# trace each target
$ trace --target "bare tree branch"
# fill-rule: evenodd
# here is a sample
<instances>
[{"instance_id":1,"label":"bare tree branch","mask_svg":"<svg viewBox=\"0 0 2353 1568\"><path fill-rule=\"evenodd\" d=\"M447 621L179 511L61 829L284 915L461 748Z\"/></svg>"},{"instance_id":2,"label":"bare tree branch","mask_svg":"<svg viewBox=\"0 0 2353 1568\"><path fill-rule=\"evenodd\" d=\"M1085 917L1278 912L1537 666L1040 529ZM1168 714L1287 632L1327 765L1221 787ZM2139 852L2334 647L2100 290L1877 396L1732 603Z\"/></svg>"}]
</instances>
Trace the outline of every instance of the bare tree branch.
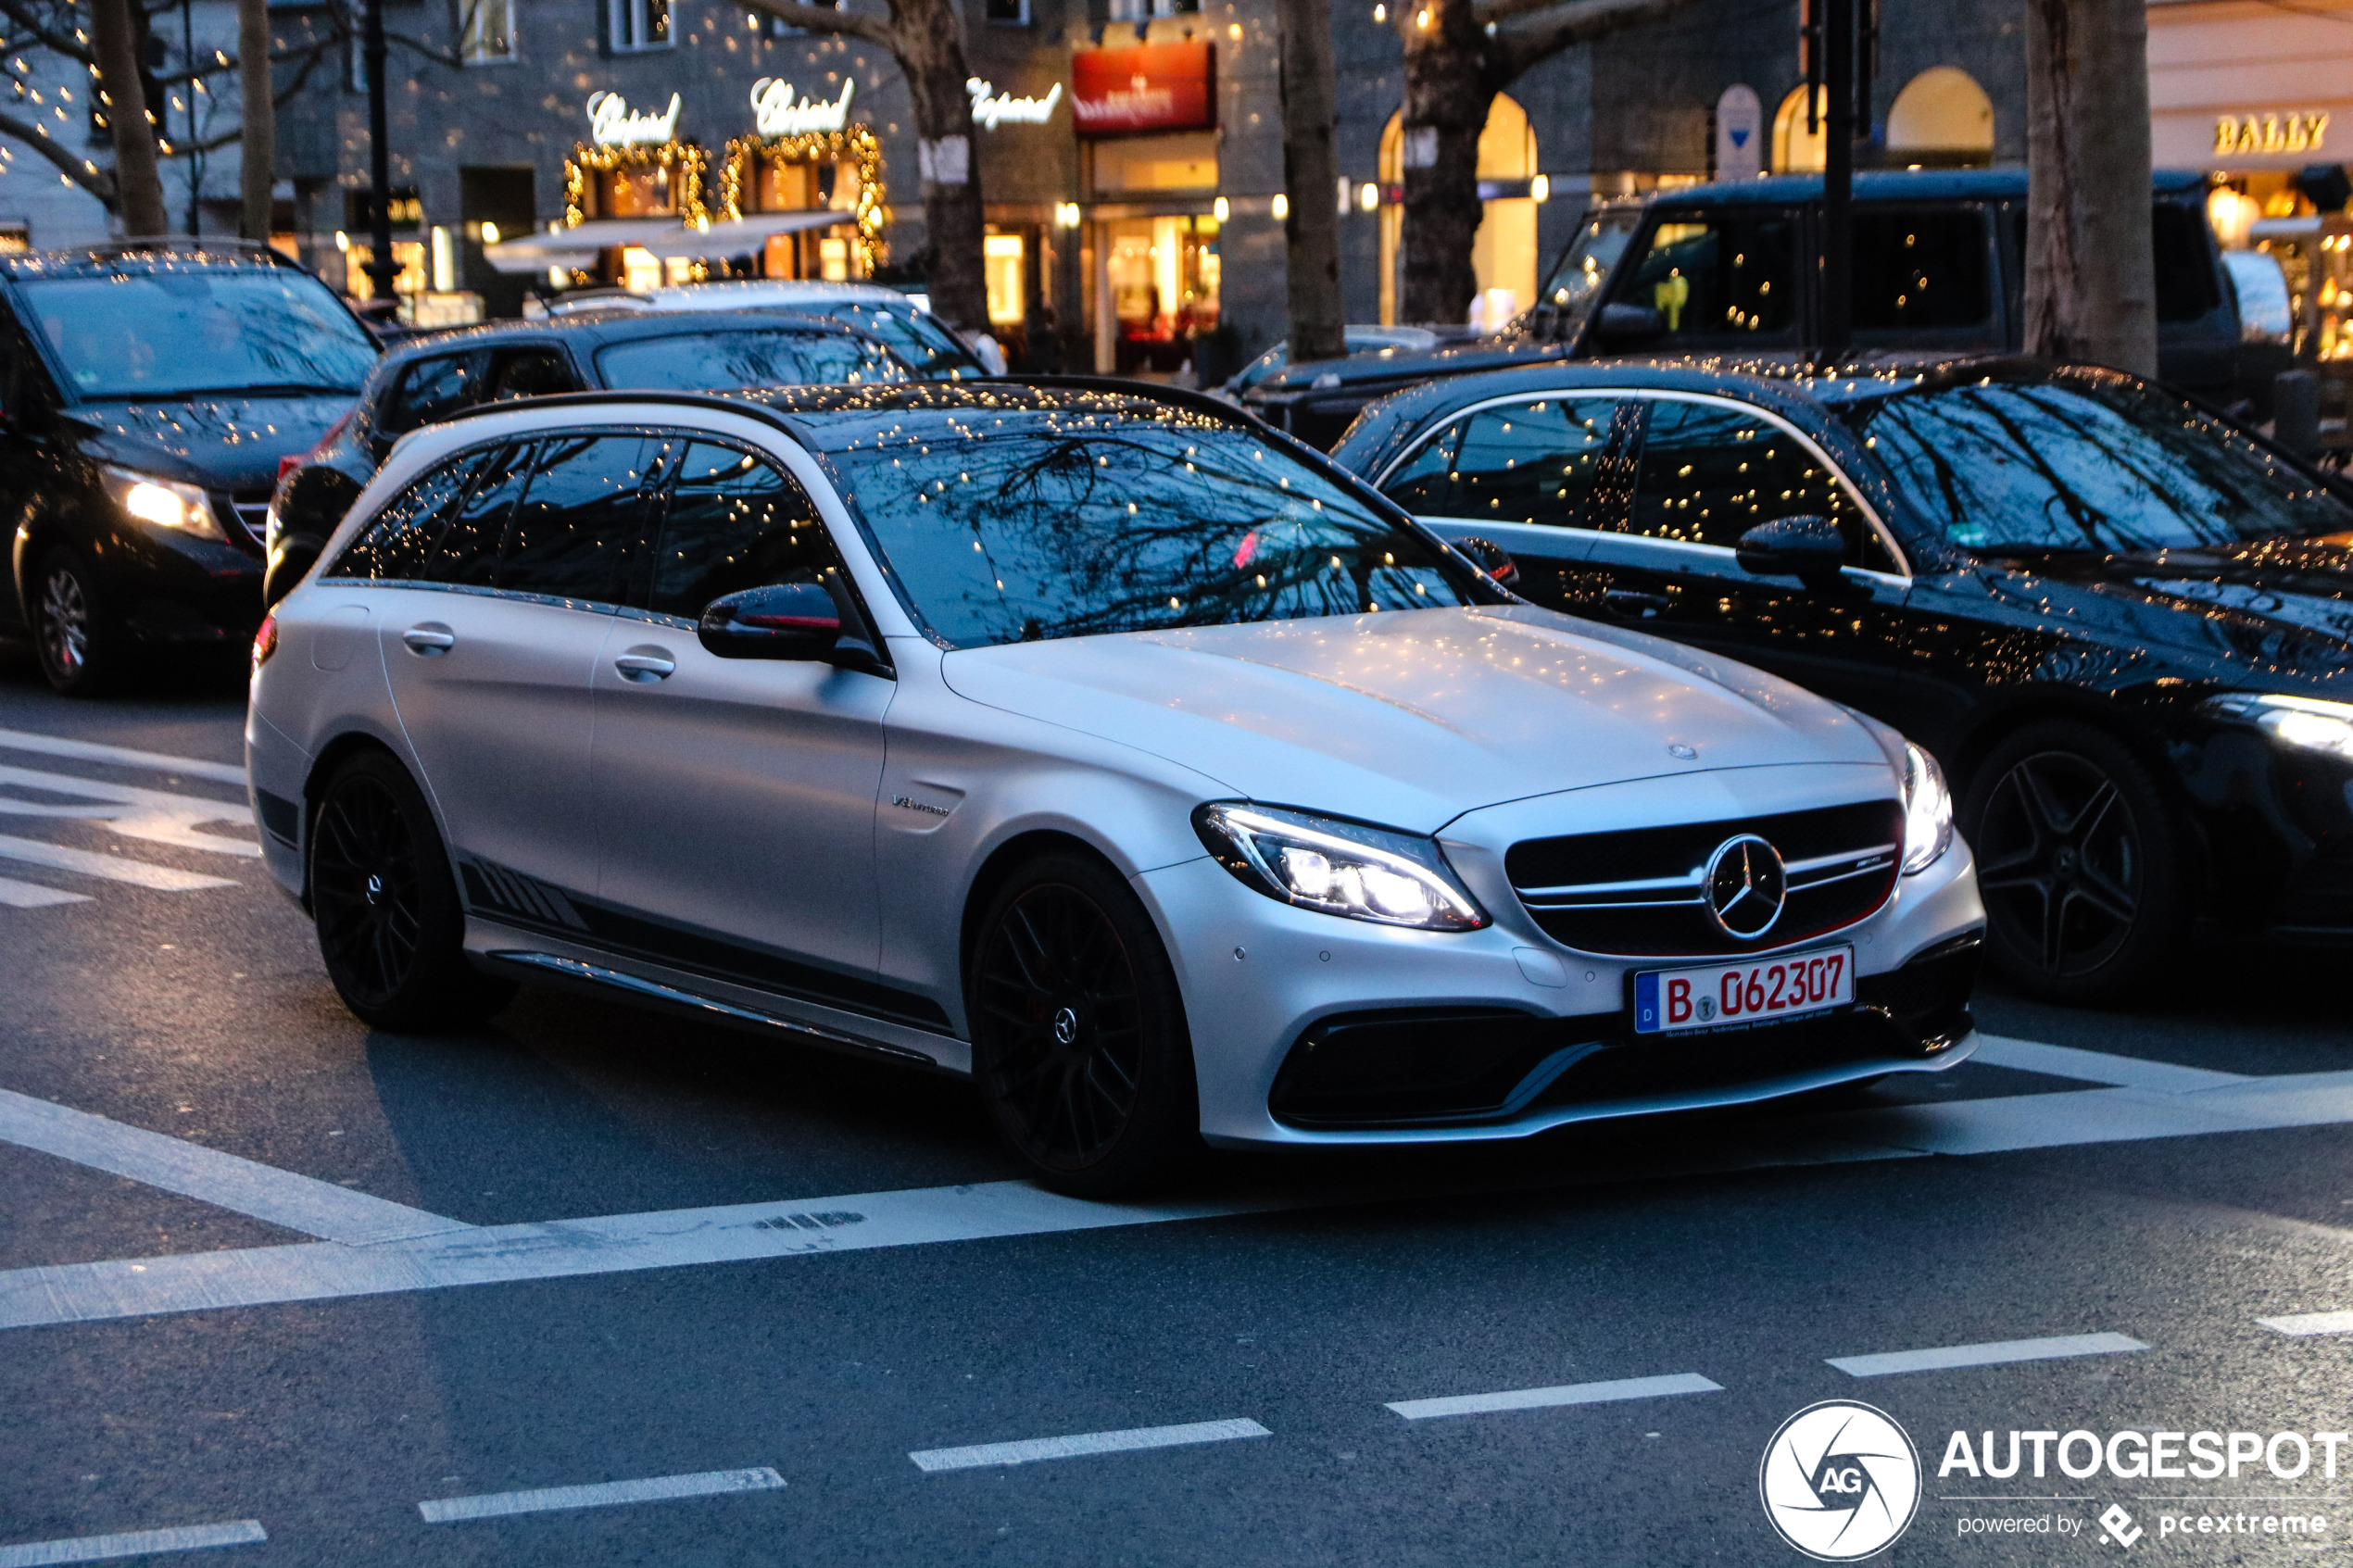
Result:
<instances>
[{"instance_id":1,"label":"bare tree branch","mask_svg":"<svg viewBox=\"0 0 2353 1568\"><path fill-rule=\"evenodd\" d=\"M744 0L747 6L809 31L856 37L884 48L893 47L894 31L890 24L880 19L793 0Z\"/></svg>"},{"instance_id":2,"label":"bare tree branch","mask_svg":"<svg viewBox=\"0 0 2353 1568\"><path fill-rule=\"evenodd\" d=\"M87 41L78 41L69 32L59 31L49 21L36 18L32 8L19 0L0 0L0 14L12 27L37 42L39 46L85 64L94 63L94 52Z\"/></svg>"},{"instance_id":3,"label":"bare tree branch","mask_svg":"<svg viewBox=\"0 0 2353 1568\"><path fill-rule=\"evenodd\" d=\"M1474 13L1482 22L1491 19L1491 11L1511 16L1546 8L1553 13L1531 24L1501 31L1490 45L1491 72L1500 87L1555 54L1628 29L1663 20L1687 6L1692 0L1573 0L1567 5L1547 6L1542 0L1485 0Z\"/></svg>"},{"instance_id":4,"label":"bare tree branch","mask_svg":"<svg viewBox=\"0 0 2353 1568\"><path fill-rule=\"evenodd\" d=\"M110 170L97 168L88 160L78 157L53 138L42 133L36 126L0 111L0 132L13 138L53 164L66 177L95 197L111 212L117 204L115 182Z\"/></svg>"},{"instance_id":5,"label":"bare tree branch","mask_svg":"<svg viewBox=\"0 0 2353 1568\"><path fill-rule=\"evenodd\" d=\"M272 94L272 106L283 107L303 89L331 44L323 43L310 49L298 71L286 87ZM199 157L239 143L244 135L241 125L207 140L186 146L175 145L172 151L164 156L169 159L177 159L192 156Z\"/></svg>"}]
</instances>

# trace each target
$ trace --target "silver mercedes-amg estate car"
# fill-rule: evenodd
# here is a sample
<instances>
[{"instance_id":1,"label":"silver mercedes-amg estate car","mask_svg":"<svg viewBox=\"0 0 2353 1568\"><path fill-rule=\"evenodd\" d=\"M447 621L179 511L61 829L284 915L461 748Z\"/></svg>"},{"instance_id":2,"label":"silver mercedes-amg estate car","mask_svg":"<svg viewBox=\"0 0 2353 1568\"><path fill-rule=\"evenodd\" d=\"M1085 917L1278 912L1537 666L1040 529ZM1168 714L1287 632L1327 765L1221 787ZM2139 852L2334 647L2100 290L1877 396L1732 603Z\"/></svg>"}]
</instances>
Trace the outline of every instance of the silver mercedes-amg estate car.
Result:
<instances>
[{"instance_id":1,"label":"silver mercedes-amg estate car","mask_svg":"<svg viewBox=\"0 0 2353 1568\"><path fill-rule=\"evenodd\" d=\"M258 640L246 749L269 866L315 919L327 972L354 1014L389 1031L478 1020L533 979L973 1076L1005 1137L1050 1185L1094 1196L1130 1190L1198 1147L1508 1138L1585 1119L1749 1101L1956 1063L1973 1047L1968 1002L1984 914L1935 764L1890 729L1744 666L1529 606L1395 508L1304 447L1209 399L1106 383L994 382L706 395L604 394L489 407L408 434Z\"/></svg>"}]
</instances>

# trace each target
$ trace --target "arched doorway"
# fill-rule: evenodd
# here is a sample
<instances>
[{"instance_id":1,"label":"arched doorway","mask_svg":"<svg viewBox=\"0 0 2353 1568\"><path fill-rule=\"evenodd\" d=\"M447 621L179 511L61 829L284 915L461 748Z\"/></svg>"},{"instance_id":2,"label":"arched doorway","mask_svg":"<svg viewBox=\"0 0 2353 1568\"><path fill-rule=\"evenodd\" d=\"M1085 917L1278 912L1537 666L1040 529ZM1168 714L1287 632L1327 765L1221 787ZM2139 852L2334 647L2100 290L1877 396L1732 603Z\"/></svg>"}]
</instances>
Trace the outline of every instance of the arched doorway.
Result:
<instances>
[{"instance_id":1,"label":"arched doorway","mask_svg":"<svg viewBox=\"0 0 2353 1568\"><path fill-rule=\"evenodd\" d=\"M1485 322L1491 329L1533 301L1537 282L1537 203L1531 195L1500 195L1483 202L1482 220L1474 242L1472 260ZM1526 110L1510 95L1499 93L1493 99L1478 144L1477 179L1523 189L1540 171L1537 142ZM1385 203L1380 210L1380 321L1394 325L1401 294L1403 210L1399 203ZM1400 188L1403 176L1402 113L1390 116L1380 141L1378 174L1384 188Z\"/></svg>"},{"instance_id":2,"label":"arched doorway","mask_svg":"<svg viewBox=\"0 0 2353 1568\"><path fill-rule=\"evenodd\" d=\"M1892 104L1886 122L1887 162L1896 167L1979 168L1991 166L1994 146L1994 111L1989 96L1967 71L1942 65L1926 69L1907 82Z\"/></svg>"},{"instance_id":3,"label":"arched doorway","mask_svg":"<svg viewBox=\"0 0 2353 1568\"><path fill-rule=\"evenodd\" d=\"M1827 96L1818 89L1815 125L1810 132L1806 123L1806 89L1800 85L1785 97L1777 111L1773 125L1771 169L1776 173L1823 171L1826 163Z\"/></svg>"}]
</instances>

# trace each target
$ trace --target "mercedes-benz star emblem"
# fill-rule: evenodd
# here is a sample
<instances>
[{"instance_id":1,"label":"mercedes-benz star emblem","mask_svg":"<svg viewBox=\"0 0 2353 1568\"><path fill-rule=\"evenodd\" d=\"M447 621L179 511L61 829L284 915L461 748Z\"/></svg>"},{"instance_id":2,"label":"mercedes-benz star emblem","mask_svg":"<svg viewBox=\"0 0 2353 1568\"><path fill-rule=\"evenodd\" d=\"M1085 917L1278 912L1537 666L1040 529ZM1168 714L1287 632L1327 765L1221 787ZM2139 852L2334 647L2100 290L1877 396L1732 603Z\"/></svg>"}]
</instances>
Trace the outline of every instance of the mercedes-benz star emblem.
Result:
<instances>
[{"instance_id":1,"label":"mercedes-benz star emblem","mask_svg":"<svg viewBox=\"0 0 2353 1568\"><path fill-rule=\"evenodd\" d=\"M1773 926L1782 910L1786 894L1785 870L1780 853L1767 841L1750 834L1730 838L1717 847L1707 863L1705 875L1705 900L1715 922L1728 935L1745 941L1760 937Z\"/></svg>"},{"instance_id":2,"label":"mercedes-benz star emblem","mask_svg":"<svg viewBox=\"0 0 2353 1568\"><path fill-rule=\"evenodd\" d=\"M1066 1047L1074 1042L1078 1033L1079 1020L1075 1010L1066 1006L1058 1010L1052 1018L1052 1026L1055 1038L1058 1044Z\"/></svg>"}]
</instances>

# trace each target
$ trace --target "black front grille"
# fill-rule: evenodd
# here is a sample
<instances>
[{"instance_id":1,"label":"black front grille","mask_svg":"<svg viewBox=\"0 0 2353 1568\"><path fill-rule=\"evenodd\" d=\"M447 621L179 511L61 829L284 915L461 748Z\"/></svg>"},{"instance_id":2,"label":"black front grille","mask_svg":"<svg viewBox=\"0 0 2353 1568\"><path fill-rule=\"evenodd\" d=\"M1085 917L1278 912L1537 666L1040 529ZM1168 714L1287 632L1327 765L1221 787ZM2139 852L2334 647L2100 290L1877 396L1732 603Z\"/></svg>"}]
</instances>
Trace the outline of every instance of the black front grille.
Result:
<instances>
[{"instance_id":1,"label":"black front grille","mask_svg":"<svg viewBox=\"0 0 2353 1568\"><path fill-rule=\"evenodd\" d=\"M1748 819L1528 840L1514 845L1506 856L1506 872L1529 914L1553 938L1583 952L1632 957L1715 956L1783 946L1850 926L1878 909L1893 892L1900 872L1905 814L1899 801L1883 800ZM1718 847L1741 834L1754 834L1773 846L1786 866L1787 898L1779 919L1755 939L1730 936L1713 921L1705 901L1705 868Z\"/></svg>"},{"instance_id":2,"label":"black front grille","mask_svg":"<svg viewBox=\"0 0 2353 1568\"><path fill-rule=\"evenodd\" d=\"M268 509L273 493L265 491L233 493L214 492L211 497L213 508L232 543L259 550L265 546Z\"/></svg>"}]
</instances>

